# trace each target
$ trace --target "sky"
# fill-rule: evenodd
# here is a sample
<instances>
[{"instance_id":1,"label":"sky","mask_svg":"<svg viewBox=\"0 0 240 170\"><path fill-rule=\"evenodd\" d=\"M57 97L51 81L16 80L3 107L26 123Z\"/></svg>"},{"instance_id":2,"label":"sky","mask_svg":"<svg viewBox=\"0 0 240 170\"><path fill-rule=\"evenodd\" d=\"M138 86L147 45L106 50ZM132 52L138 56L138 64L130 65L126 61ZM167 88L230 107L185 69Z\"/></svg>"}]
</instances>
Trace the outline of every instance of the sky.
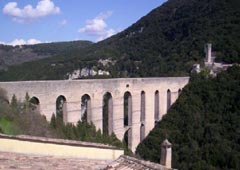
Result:
<instances>
[{"instance_id":1,"label":"sky","mask_svg":"<svg viewBox=\"0 0 240 170\"><path fill-rule=\"evenodd\" d=\"M127 28L144 16L148 14L150 11L159 6L167 0L0 0L0 44L16 45L27 44L31 44L51 42L85 40L89 40L95 42L97 42L107 38Z\"/></svg>"}]
</instances>

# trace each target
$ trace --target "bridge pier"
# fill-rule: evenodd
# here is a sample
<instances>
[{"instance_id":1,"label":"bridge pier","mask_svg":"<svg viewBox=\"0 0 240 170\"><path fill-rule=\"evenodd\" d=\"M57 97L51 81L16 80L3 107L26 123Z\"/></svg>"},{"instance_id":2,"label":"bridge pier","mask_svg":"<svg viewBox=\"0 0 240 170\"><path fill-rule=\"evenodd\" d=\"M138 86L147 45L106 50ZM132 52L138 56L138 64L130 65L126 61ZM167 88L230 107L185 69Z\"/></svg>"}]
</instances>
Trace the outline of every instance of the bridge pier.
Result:
<instances>
[{"instance_id":1,"label":"bridge pier","mask_svg":"<svg viewBox=\"0 0 240 170\"><path fill-rule=\"evenodd\" d=\"M103 95L98 93L97 95L96 93L92 99L92 111L91 120L92 122L95 126L98 131L100 129L102 133L103 128L102 130L103 124L103 115L102 117L103 113Z\"/></svg>"},{"instance_id":2,"label":"bridge pier","mask_svg":"<svg viewBox=\"0 0 240 170\"><path fill-rule=\"evenodd\" d=\"M66 113L67 111L66 115L67 113L66 117L66 120L64 119L66 122L67 123L71 123L76 125L79 120L81 120L81 101L79 100L77 101L67 101L66 106L67 104L67 108L65 109L67 109Z\"/></svg>"},{"instance_id":3,"label":"bridge pier","mask_svg":"<svg viewBox=\"0 0 240 170\"><path fill-rule=\"evenodd\" d=\"M141 114L140 109L141 107L140 92L134 92L136 93L132 93L132 122L131 127L132 131L132 135L130 139L132 141L131 144L131 148L130 148L134 153L135 151L137 146L140 142L140 128L141 124L140 119Z\"/></svg>"},{"instance_id":4,"label":"bridge pier","mask_svg":"<svg viewBox=\"0 0 240 170\"><path fill-rule=\"evenodd\" d=\"M146 94L146 111L147 115L146 113L145 128L145 138L149 133L152 129L153 129L155 124L154 115L154 93L156 92L152 91L148 91Z\"/></svg>"},{"instance_id":5,"label":"bridge pier","mask_svg":"<svg viewBox=\"0 0 240 170\"><path fill-rule=\"evenodd\" d=\"M175 91L171 92L171 105L176 102L177 99L179 95L179 92L178 91Z\"/></svg>"},{"instance_id":6,"label":"bridge pier","mask_svg":"<svg viewBox=\"0 0 240 170\"><path fill-rule=\"evenodd\" d=\"M122 129L124 129L124 112L123 101L124 101L122 96L119 94L113 96L113 131L116 135L118 139L122 141L124 136L124 132L126 132Z\"/></svg>"},{"instance_id":7,"label":"bridge pier","mask_svg":"<svg viewBox=\"0 0 240 170\"><path fill-rule=\"evenodd\" d=\"M47 103L47 99L46 102L43 100L42 101L40 104L40 109L41 107L40 112L40 113L45 116L48 121L50 121L53 114L56 114L56 105L55 101L54 103L50 102L52 103Z\"/></svg>"},{"instance_id":8,"label":"bridge pier","mask_svg":"<svg viewBox=\"0 0 240 170\"><path fill-rule=\"evenodd\" d=\"M160 113L159 120L161 120L163 116L167 113L167 90L163 91L163 89L160 93L160 97L159 95L160 101Z\"/></svg>"}]
</instances>

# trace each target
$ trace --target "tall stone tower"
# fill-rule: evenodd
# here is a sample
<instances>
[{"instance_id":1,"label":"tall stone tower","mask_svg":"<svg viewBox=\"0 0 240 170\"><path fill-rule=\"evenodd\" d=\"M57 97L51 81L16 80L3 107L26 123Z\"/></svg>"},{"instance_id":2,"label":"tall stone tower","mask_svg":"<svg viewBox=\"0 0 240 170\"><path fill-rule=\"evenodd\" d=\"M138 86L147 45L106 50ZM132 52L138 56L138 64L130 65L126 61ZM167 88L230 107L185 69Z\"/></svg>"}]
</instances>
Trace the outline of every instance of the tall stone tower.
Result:
<instances>
[{"instance_id":1,"label":"tall stone tower","mask_svg":"<svg viewBox=\"0 0 240 170\"><path fill-rule=\"evenodd\" d=\"M209 43L205 46L207 46L206 59L207 57L207 63L211 63L212 61L212 45L213 44Z\"/></svg>"},{"instance_id":2,"label":"tall stone tower","mask_svg":"<svg viewBox=\"0 0 240 170\"><path fill-rule=\"evenodd\" d=\"M161 157L160 164L165 166L167 168L171 168L172 156L172 145L166 138L161 145Z\"/></svg>"}]
</instances>

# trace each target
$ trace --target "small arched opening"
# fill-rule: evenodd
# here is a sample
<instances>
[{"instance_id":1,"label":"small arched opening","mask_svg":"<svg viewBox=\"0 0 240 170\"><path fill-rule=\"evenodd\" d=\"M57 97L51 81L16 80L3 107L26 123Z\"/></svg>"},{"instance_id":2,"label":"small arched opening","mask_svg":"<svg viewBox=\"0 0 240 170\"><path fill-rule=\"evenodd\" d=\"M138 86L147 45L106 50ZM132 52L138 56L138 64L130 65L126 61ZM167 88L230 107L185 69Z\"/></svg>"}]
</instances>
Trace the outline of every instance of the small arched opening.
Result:
<instances>
[{"instance_id":1,"label":"small arched opening","mask_svg":"<svg viewBox=\"0 0 240 170\"><path fill-rule=\"evenodd\" d=\"M159 118L160 114L160 112L159 101L160 103L159 98L159 91L157 91L159 90L155 91L154 100L154 116L155 124L159 121L160 117Z\"/></svg>"},{"instance_id":2,"label":"small arched opening","mask_svg":"<svg viewBox=\"0 0 240 170\"><path fill-rule=\"evenodd\" d=\"M40 112L40 102L38 98L34 96L35 97L32 97L29 101L30 104L32 109L35 111Z\"/></svg>"},{"instance_id":3,"label":"small arched opening","mask_svg":"<svg viewBox=\"0 0 240 170\"><path fill-rule=\"evenodd\" d=\"M132 146L132 128L129 128L124 134L123 143L124 141L124 143L128 148L129 149L131 150Z\"/></svg>"},{"instance_id":4,"label":"small arched opening","mask_svg":"<svg viewBox=\"0 0 240 170\"><path fill-rule=\"evenodd\" d=\"M146 109L145 105L146 107L145 100L145 93L143 90L141 93L141 107L140 112L141 110L140 114L141 113L140 117L140 121L144 123L145 121L145 115L146 117L145 112L145 107Z\"/></svg>"},{"instance_id":5,"label":"small arched opening","mask_svg":"<svg viewBox=\"0 0 240 170\"><path fill-rule=\"evenodd\" d=\"M168 111L171 106L171 92L169 88L167 91L167 109Z\"/></svg>"},{"instance_id":6,"label":"small arched opening","mask_svg":"<svg viewBox=\"0 0 240 170\"><path fill-rule=\"evenodd\" d=\"M111 135L113 132L113 102L111 93L108 92L104 94L103 99L103 133Z\"/></svg>"},{"instance_id":7,"label":"small arched opening","mask_svg":"<svg viewBox=\"0 0 240 170\"><path fill-rule=\"evenodd\" d=\"M61 95L57 98L56 103L56 117L60 119L62 119L63 122L67 122L67 102L65 96Z\"/></svg>"},{"instance_id":8,"label":"small arched opening","mask_svg":"<svg viewBox=\"0 0 240 170\"><path fill-rule=\"evenodd\" d=\"M145 137L145 125L143 124L141 124L140 129L140 143Z\"/></svg>"},{"instance_id":9,"label":"small arched opening","mask_svg":"<svg viewBox=\"0 0 240 170\"><path fill-rule=\"evenodd\" d=\"M182 89L179 89L178 91L178 95L179 97L182 91Z\"/></svg>"},{"instance_id":10,"label":"small arched opening","mask_svg":"<svg viewBox=\"0 0 240 170\"><path fill-rule=\"evenodd\" d=\"M91 121L91 99L89 95L87 94L86 94L82 96L81 99L81 121L86 123L86 122L90 123Z\"/></svg>"},{"instance_id":11,"label":"small arched opening","mask_svg":"<svg viewBox=\"0 0 240 170\"><path fill-rule=\"evenodd\" d=\"M141 123L140 134L140 141L142 141L145 136L145 128L144 124L145 126L146 112L146 102L145 93L143 90L141 93L141 104L140 115L141 113L140 118Z\"/></svg>"},{"instance_id":12,"label":"small arched opening","mask_svg":"<svg viewBox=\"0 0 240 170\"><path fill-rule=\"evenodd\" d=\"M127 126L131 126L132 124L132 97L130 92L125 92L124 95L124 107L123 105L124 109L124 122L123 122L125 127Z\"/></svg>"}]
</instances>

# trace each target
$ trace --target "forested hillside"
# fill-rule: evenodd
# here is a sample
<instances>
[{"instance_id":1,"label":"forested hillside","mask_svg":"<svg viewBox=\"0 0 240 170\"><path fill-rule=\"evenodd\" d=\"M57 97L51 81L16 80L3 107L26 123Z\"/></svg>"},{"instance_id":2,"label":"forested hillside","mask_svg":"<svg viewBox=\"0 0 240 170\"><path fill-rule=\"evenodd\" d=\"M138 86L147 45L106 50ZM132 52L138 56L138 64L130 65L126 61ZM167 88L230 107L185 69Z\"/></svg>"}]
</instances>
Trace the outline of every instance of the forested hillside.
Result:
<instances>
[{"instance_id":1,"label":"forested hillside","mask_svg":"<svg viewBox=\"0 0 240 170\"><path fill-rule=\"evenodd\" d=\"M229 70L221 73L215 78L210 78L203 74L195 76L192 78L189 84L182 92L179 98L169 111L158 124L138 147L137 152L142 158L157 162L159 162L160 156L160 149L161 143L166 137L173 145L173 167L178 169L189 170L235 170L240 169L240 86L240 66L229 68Z\"/></svg>"},{"instance_id":2,"label":"forested hillside","mask_svg":"<svg viewBox=\"0 0 240 170\"><path fill-rule=\"evenodd\" d=\"M64 79L66 74L74 70L94 66L98 67L97 63L99 59L104 59L109 58L117 62L105 68L111 73L111 77L128 77L161 76L171 76L188 75L194 63L198 62L202 62L205 55L203 49L205 44L209 42L213 43L213 50L216 52L217 60L229 63L240 63L240 38L239 34L240 26L240 0L169 0L161 6L155 9L125 30L110 38L83 49L68 50L62 53L57 53L52 59L45 59L16 66L11 67L7 72L1 72L0 76L0 80L62 79ZM44 50L38 47L37 51L42 53Z\"/></svg>"},{"instance_id":3,"label":"forested hillside","mask_svg":"<svg viewBox=\"0 0 240 170\"><path fill-rule=\"evenodd\" d=\"M73 41L71 42L64 42L48 43L32 45L28 45L14 46L4 45L0 44L0 70L7 70L9 66L22 64L23 63L31 61L39 60L45 58L47 58L62 54L68 54L70 51L73 52L76 50L79 50L86 47L91 45L93 43L89 41Z\"/></svg>"}]
</instances>

